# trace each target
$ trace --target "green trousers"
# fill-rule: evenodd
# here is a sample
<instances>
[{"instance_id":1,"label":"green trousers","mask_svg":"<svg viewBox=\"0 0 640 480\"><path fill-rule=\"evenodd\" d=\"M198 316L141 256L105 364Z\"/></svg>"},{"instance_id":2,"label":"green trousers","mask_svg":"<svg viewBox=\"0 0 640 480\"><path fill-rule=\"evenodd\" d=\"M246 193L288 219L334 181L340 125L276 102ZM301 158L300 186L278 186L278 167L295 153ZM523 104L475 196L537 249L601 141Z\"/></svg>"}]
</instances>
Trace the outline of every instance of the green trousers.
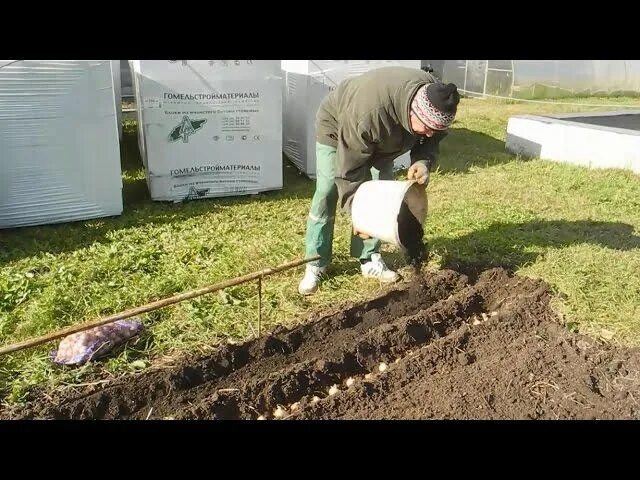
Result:
<instances>
[{"instance_id":1,"label":"green trousers","mask_svg":"<svg viewBox=\"0 0 640 480\"><path fill-rule=\"evenodd\" d=\"M336 168L335 164L336 158L336 148L316 143L316 188L311 204L310 212L308 217L305 241L305 259L317 255L321 256L320 260L311 263L321 267L328 265L331 260L335 219L338 197L337 187L334 180ZM352 234L350 252L352 256L365 260L369 259L373 253L379 252L381 241L373 238L365 240ZM393 165L391 161L384 170L371 169L371 177L375 180L393 180Z\"/></svg>"}]
</instances>

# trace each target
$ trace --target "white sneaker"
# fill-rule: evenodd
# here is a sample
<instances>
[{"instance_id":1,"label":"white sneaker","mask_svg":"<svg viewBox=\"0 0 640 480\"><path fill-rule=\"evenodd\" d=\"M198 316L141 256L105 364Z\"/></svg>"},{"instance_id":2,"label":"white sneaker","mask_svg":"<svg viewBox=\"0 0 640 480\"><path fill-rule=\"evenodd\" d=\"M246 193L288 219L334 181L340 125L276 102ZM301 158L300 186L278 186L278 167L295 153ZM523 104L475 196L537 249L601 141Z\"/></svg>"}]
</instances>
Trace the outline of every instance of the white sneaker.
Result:
<instances>
[{"instance_id":1,"label":"white sneaker","mask_svg":"<svg viewBox=\"0 0 640 480\"><path fill-rule=\"evenodd\" d=\"M317 291L320 281L320 276L326 272L326 267L320 267L308 264L306 266L305 274L299 285L298 290L301 295L309 295Z\"/></svg>"},{"instance_id":2,"label":"white sneaker","mask_svg":"<svg viewBox=\"0 0 640 480\"><path fill-rule=\"evenodd\" d=\"M361 266L362 275L366 277L375 278L379 279L382 283L392 283L398 281L400 277L396 272L388 269L380 254L376 253L371 255L371 260Z\"/></svg>"}]
</instances>

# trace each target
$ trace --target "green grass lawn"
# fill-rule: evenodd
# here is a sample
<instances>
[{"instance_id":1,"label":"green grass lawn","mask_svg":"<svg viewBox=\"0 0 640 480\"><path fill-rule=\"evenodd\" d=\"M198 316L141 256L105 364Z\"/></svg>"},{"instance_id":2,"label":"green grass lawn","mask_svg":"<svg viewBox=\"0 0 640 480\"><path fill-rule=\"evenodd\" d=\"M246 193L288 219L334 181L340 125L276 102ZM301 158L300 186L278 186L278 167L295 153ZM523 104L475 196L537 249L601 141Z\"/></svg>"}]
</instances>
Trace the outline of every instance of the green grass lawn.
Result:
<instances>
[{"instance_id":1,"label":"green grass lawn","mask_svg":"<svg viewBox=\"0 0 640 480\"><path fill-rule=\"evenodd\" d=\"M556 306L571 328L626 344L640 344L640 176L621 171L591 170L539 160L524 161L504 152L507 118L515 114L598 110L594 108L463 99L453 131L443 143L440 165L429 186L429 215L426 232L433 256L429 268L466 263L509 266L521 274L545 278L557 292ZM182 204L151 203L137 151L134 124L127 123L123 148L124 212L120 217L61 225L0 231L0 343L6 344L125 309L180 292L303 257L305 223L314 184L285 162L285 189L253 197L200 200ZM137 343L118 356L76 370L55 367L46 356L55 343L0 358L0 388L9 403L20 401L31 384L60 389L77 382L99 369L114 375L146 367L182 352L206 351L228 338L243 338L256 332L257 291L254 283L158 310L143 317L147 330ZM264 283L264 323L267 329L277 324L293 325L312 313L372 296L381 290L380 284L360 277L358 263L348 257L350 226L345 216L338 217L331 277L316 296L301 299L296 290L302 267L270 277ZM637 104L638 99L586 99L575 102ZM406 268L395 250L386 247L388 263L397 268Z\"/></svg>"}]
</instances>

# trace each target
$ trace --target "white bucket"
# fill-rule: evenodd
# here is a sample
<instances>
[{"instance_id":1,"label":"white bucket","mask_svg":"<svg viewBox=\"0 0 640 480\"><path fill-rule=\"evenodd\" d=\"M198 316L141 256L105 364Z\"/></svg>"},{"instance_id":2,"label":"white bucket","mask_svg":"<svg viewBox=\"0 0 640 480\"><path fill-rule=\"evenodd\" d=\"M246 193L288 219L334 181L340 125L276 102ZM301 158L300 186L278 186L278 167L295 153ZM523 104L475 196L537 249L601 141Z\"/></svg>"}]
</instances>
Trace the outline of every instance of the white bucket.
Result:
<instances>
[{"instance_id":1,"label":"white bucket","mask_svg":"<svg viewBox=\"0 0 640 480\"><path fill-rule=\"evenodd\" d=\"M423 225L427 215L427 197L424 186L418 184L414 181L372 180L364 183L357 189L352 204L352 220L353 226L358 232L404 248L400 240L398 218L403 201L406 201L408 208L418 221Z\"/></svg>"}]
</instances>

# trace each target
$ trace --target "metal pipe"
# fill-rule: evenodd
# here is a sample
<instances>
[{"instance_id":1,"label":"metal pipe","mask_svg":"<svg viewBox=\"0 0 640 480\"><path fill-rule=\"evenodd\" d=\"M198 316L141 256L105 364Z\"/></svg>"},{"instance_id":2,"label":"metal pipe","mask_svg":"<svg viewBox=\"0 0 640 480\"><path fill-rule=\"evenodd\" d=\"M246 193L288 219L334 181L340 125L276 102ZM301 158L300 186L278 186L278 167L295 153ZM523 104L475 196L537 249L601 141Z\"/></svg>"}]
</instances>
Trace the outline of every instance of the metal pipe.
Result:
<instances>
[{"instance_id":1,"label":"metal pipe","mask_svg":"<svg viewBox=\"0 0 640 480\"><path fill-rule=\"evenodd\" d=\"M292 261L279 266L265 269L257 272L234 278L205 287L189 291L115 314L81 324L65 328L49 334L0 347L0 355L2 355L37 346L62 337L119 320L155 310L173 304L236 285L252 281L285 270L319 259L319 256Z\"/></svg>"},{"instance_id":2,"label":"metal pipe","mask_svg":"<svg viewBox=\"0 0 640 480\"><path fill-rule=\"evenodd\" d=\"M259 277L257 282L258 286L258 297L259 301L258 310L259 308L258 315L258 336L261 336L262 314L262 277Z\"/></svg>"}]
</instances>

